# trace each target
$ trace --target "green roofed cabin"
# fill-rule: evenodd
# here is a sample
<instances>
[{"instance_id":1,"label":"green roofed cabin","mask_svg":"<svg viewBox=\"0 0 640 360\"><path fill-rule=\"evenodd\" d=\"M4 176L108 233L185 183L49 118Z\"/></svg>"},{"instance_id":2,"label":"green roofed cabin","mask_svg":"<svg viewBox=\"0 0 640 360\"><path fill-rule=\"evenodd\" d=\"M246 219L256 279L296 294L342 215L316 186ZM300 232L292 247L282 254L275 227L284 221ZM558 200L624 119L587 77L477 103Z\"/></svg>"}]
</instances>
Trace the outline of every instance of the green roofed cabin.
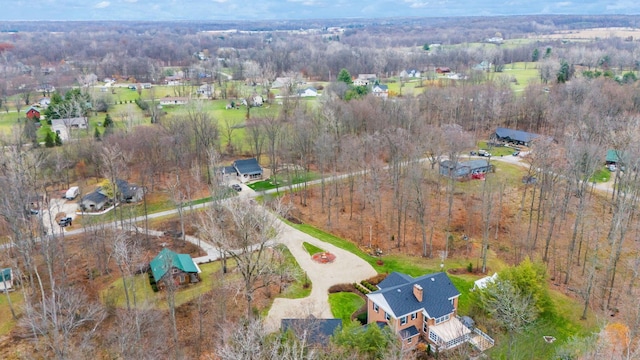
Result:
<instances>
[{"instance_id":1,"label":"green roofed cabin","mask_svg":"<svg viewBox=\"0 0 640 360\"><path fill-rule=\"evenodd\" d=\"M10 268L3 268L5 269L0 269L0 292L10 291L13 290L13 276L12 269Z\"/></svg>"},{"instance_id":2,"label":"green roofed cabin","mask_svg":"<svg viewBox=\"0 0 640 360\"><path fill-rule=\"evenodd\" d=\"M618 164L620 160L620 154L619 150L609 149L606 154L606 164L609 165L613 164L614 165Z\"/></svg>"},{"instance_id":3,"label":"green roofed cabin","mask_svg":"<svg viewBox=\"0 0 640 360\"><path fill-rule=\"evenodd\" d=\"M168 283L168 281L172 281L175 286L192 283L196 283L200 281L200 276L201 270L188 254L178 254L166 248L164 248L150 263L150 270L153 277L159 290L164 289Z\"/></svg>"}]
</instances>

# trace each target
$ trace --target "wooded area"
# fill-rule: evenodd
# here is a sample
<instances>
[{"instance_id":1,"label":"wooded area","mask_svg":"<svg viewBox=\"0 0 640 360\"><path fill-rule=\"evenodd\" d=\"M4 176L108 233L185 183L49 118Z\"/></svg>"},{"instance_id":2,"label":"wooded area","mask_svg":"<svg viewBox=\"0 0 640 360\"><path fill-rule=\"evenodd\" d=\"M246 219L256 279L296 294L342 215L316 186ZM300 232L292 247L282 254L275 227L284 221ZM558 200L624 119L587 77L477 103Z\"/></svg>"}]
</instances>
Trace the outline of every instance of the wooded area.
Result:
<instances>
[{"instance_id":1,"label":"wooded area","mask_svg":"<svg viewBox=\"0 0 640 360\"><path fill-rule=\"evenodd\" d=\"M334 20L321 24L284 23L277 28L258 23L222 24L190 23L14 23L15 31L0 33L0 131L3 153L0 160L0 268L13 268L20 289L0 295L0 358L269 358L305 352L305 358L401 358L410 356L390 340L386 351L349 353L351 339L339 338L322 351L309 351L309 344L273 340L260 322L273 299L298 285L310 287L284 247L272 246L280 231L276 217L313 226L344 239L370 255L424 264L425 269L470 270L466 281L532 260L552 289L574 301L584 325L574 338L565 333L552 354L592 360L606 354L638 359L640 312L640 223L636 212L640 186L640 93L637 78L640 67L640 36L612 37L606 28L634 27L640 18L632 16L532 16L466 19L397 19L386 21ZM170 285L161 296L141 290L149 263L165 245L197 258L208 252L186 238L208 241L224 260L201 264L208 288L195 296ZM144 198L100 215L79 211L70 236L55 226L65 211L46 211L72 186L83 188L82 197L101 186L107 206L117 204L122 191L115 185L123 179L144 189ZM278 189L274 195L258 192L259 200L240 201L249 188L238 193L230 188L221 169L236 159L255 158L265 169L264 181L252 184ZM473 158L480 147L495 171L465 182L440 174L443 160L457 164ZM522 333L534 317L511 329L502 314L488 314L468 305L506 337ZM503 144L493 136L499 126L540 135L529 144ZM550 36L564 30L579 34L581 29L601 29L598 37L578 39ZM523 359L527 350L510 337L508 354ZM55 132L54 119L84 118L84 126L64 122L62 132ZM507 286L483 302L493 305L515 291ZM604 323L597 341L584 335L593 323ZM357 86L358 74L374 74L371 84ZM373 93L373 84L389 86L385 98ZM178 214L154 219L148 215L176 208ZM298 92L312 87L321 94L307 99ZM29 108L41 110L43 119L27 117ZM515 302L529 310L531 299L515 297ZM35 106L43 97L51 100L47 108ZM538 303L541 314L558 310ZM450 358L463 358L467 353L449 353ZM214 200L202 212L196 206Z\"/></svg>"}]
</instances>

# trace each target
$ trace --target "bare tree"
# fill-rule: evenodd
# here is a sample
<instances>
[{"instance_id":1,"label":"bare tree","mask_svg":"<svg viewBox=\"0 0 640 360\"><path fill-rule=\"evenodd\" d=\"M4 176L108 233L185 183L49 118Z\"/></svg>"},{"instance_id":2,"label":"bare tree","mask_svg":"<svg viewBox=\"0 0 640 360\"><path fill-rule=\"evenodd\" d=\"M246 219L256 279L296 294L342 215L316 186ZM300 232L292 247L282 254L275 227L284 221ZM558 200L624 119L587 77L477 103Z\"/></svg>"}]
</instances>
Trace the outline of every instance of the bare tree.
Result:
<instances>
[{"instance_id":1,"label":"bare tree","mask_svg":"<svg viewBox=\"0 0 640 360\"><path fill-rule=\"evenodd\" d=\"M255 291L269 285L271 277L275 272L273 257L273 245L275 240L280 234L282 225L278 217L285 214L285 208L281 203L276 201L271 205L273 213L265 207L257 206L246 200L239 199L226 205L231 221L231 226L219 226L224 236L221 242L224 252L236 262L237 268L243 279L244 286L243 290L247 305L247 315L249 319L253 318L253 311L252 306Z\"/></svg>"}]
</instances>

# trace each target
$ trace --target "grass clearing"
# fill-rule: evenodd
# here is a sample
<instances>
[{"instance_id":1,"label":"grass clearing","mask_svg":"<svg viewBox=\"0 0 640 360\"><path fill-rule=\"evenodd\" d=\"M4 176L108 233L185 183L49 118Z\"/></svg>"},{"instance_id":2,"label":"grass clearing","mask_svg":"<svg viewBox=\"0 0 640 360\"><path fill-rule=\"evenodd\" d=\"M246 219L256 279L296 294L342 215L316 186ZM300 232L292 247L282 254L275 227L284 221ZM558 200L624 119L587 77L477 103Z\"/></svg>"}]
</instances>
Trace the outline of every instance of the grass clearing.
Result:
<instances>
[{"instance_id":1,"label":"grass clearing","mask_svg":"<svg viewBox=\"0 0 640 360\"><path fill-rule=\"evenodd\" d=\"M285 264L290 271L295 274L302 274L296 277L294 282L289 285L282 293L279 297L282 297L292 299L304 298L310 295L312 288L312 284L304 272L303 272L295 258L286 246L280 244L279 249L285 257Z\"/></svg>"},{"instance_id":2,"label":"grass clearing","mask_svg":"<svg viewBox=\"0 0 640 360\"><path fill-rule=\"evenodd\" d=\"M336 318L342 319L343 323L349 323L351 320L351 315L365 304L365 300L361 297L353 293L349 292L342 292L338 293L329 294L328 300L333 316Z\"/></svg>"},{"instance_id":3,"label":"grass clearing","mask_svg":"<svg viewBox=\"0 0 640 360\"><path fill-rule=\"evenodd\" d=\"M599 169L589 178L589 182L601 183L605 183L611 180L611 171L604 167Z\"/></svg>"},{"instance_id":4,"label":"grass clearing","mask_svg":"<svg viewBox=\"0 0 640 360\"><path fill-rule=\"evenodd\" d=\"M326 251L314 245L307 242L303 242L303 246L310 256L312 256L318 253L322 253Z\"/></svg>"},{"instance_id":5,"label":"grass clearing","mask_svg":"<svg viewBox=\"0 0 640 360\"><path fill-rule=\"evenodd\" d=\"M13 319L7 298L6 294L3 291L0 295L0 337L9 334L12 329L17 325L17 321ZM18 291L14 291L9 294L12 304L17 316L19 317L21 313L20 309L21 309L24 299L23 295Z\"/></svg>"}]
</instances>

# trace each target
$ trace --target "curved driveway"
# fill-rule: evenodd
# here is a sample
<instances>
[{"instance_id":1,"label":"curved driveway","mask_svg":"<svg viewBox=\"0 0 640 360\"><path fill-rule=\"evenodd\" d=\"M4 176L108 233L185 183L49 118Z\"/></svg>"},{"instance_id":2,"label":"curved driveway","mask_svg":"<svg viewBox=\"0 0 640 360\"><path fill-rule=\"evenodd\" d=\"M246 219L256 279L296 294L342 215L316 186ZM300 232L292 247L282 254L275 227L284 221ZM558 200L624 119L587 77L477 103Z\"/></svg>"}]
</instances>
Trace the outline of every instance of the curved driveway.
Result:
<instances>
[{"instance_id":1,"label":"curved driveway","mask_svg":"<svg viewBox=\"0 0 640 360\"><path fill-rule=\"evenodd\" d=\"M378 274L371 265L359 257L350 252L319 240L290 226L283 223L283 228L278 242L286 245L301 267L306 273L312 284L312 290L310 296L300 299L294 299L276 298L265 320L265 328L269 331L274 331L280 328L280 320L284 318L305 318L310 315L320 318L333 318L328 301L328 288L336 284L358 282ZM321 264L313 261L302 245L303 242L308 242L337 256L333 263Z\"/></svg>"}]
</instances>

